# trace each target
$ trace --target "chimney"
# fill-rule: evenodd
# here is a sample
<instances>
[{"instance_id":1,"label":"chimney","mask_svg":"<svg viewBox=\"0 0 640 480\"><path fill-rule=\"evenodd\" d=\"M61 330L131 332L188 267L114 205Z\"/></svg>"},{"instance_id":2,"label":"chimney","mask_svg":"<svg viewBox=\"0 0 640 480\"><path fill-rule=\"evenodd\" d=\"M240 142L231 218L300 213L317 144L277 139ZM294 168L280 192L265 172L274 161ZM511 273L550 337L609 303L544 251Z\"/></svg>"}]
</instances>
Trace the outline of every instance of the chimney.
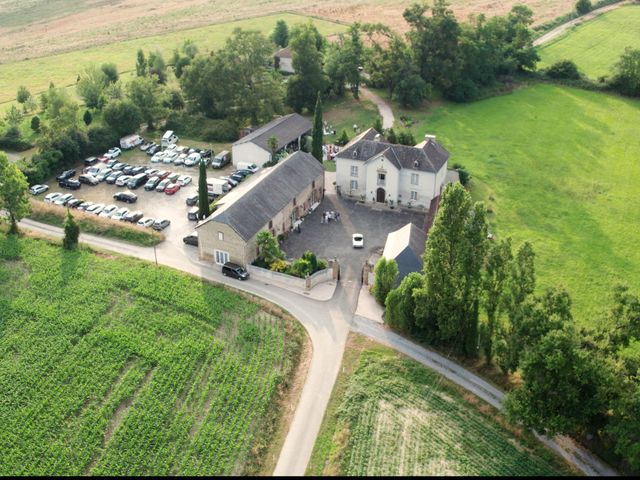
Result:
<instances>
[{"instance_id":1,"label":"chimney","mask_svg":"<svg viewBox=\"0 0 640 480\"><path fill-rule=\"evenodd\" d=\"M430 134L425 134L425 136L424 137L427 142L430 140L436 140L436 135Z\"/></svg>"},{"instance_id":2,"label":"chimney","mask_svg":"<svg viewBox=\"0 0 640 480\"><path fill-rule=\"evenodd\" d=\"M374 140L374 141L379 142L381 140L381 136L379 133L375 135Z\"/></svg>"}]
</instances>

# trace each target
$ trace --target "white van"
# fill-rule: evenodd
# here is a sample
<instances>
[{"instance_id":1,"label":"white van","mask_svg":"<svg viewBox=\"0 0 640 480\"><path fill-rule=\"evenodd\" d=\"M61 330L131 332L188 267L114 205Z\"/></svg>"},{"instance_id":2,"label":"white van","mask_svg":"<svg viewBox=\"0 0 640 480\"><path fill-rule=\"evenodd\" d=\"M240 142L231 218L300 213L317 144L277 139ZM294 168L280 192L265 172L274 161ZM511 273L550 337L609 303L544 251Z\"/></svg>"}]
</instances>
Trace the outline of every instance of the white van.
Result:
<instances>
[{"instance_id":1,"label":"white van","mask_svg":"<svg viewBox=\"0 0 640 480\"><path fill-rule=\"evenodd\" d=\"M220 196L225 194L230 190L228 182L225 180L216 178L207 179L207 187L208 191Z\"/></svg>"},{"instance_id":2,"label":"white van","mask_svg":"<svg viewBox=\"0 0 640 480\"><path fill-rule=\"evenodd\" d=\"M120 138L120 148L124 150L125 149L130 149L135 147L143 143L144 139L139 135L133 134Z\"/></svg>"},{"instance_id":3,"label":"white van","mask_svg":"<svg viewBox=\"0 0 640 480\"><path fill-rule=\"evenodd\" d=\"M173 131L169 130L167 131L166 131L161 140L161 146L164 147L168 147L169 145L176 144L179 139L180 138L176 135L175 135Z\"/></svg>"},{"instance_id":4,"label":"white van","mask_svg":"<svg viewBox=\"0 0 640 480\"><path fill-rule=\"evenodd\" d=\"M252 172L253 173L255 173L259 168L255 163L243 162L238 162L237 167L238 170L248 170Z\"/></svg>"}]
</instances>

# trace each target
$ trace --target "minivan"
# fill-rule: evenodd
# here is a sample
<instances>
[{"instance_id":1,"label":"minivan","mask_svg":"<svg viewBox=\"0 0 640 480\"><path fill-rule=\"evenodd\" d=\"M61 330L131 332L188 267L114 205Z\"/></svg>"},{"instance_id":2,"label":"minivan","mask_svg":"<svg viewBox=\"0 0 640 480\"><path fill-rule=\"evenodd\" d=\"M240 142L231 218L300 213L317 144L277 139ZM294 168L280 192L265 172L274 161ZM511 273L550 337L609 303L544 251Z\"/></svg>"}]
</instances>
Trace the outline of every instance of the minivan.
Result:
<instances>
[{"instance_id":1,"label":"minivan","mask_svg":"<svg viewBox=\"0 0 640 480\"><path fill-rule=\"evenodd\" d=\"M230 161L231 160L231 156L229 152L225 150L216 155L213 159L211 164L212 168L222 168L227 165Z\"/></svg>"},{"instance_id":2,"label":"minivan","mask_svg":"<svg viewBox=\"0 0 640 480\"><path fill-rule=\"evenodd\" d=\"M136 189L147 182L148 178L147 174L145 173L139 173L129 180L127 185L129 189Z\"/></svg>"},{"instance_id":3,"label":"minivan","mask_svg":"<svg viewBox=\"0 0 640 480\"><path fill-rule=\"evenodd\" d=\"M238 279L242 280L246 280L249 278L249 274L244 268L237 264L230 262L226 262L222 267L222 274L225 276L229 276Z\"/></svg>"},{"instance_id":4,"label":"minivan","mask_svg":"<svg viewBox=\"0 0 640 480\"><path fill-rule=\"evenodd\" d=\"M194 207L188 210L188 220L193 220L198 221L199 207Z\"/></svg>"}]
</instances>

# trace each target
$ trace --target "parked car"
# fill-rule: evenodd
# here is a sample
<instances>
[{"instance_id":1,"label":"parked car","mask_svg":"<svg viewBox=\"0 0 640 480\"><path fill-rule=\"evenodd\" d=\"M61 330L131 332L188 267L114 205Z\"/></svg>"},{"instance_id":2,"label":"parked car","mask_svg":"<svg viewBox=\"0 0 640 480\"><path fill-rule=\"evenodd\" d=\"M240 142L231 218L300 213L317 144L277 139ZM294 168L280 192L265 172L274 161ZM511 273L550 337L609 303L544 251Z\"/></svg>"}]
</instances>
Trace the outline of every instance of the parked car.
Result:
<instances>
[{"instance_id":1,"label":"parked car","mask_svg":"<svg viewBox=\"0 0 640 480\"><path fill-rule=\"evenodd\" d=\"M177 183L184 187L185 186L189 185L192 181L192 176L182 175L177 178Z\"/></svg>"},{"instance_id":2,"label":"parked car","mask_svg":"<svg viewBox=\"0 0 640 480\"><path fill-rule=\"evenodd\" d=\"M128 165L128 164L120 162L116 162L112 167L113 170L116 171L123 171L125 167L129 166Z\"/></svg>"},{"instance_id":3,"label":"parked car","mask_svg":"<svg viewBox=\"0 0 640 480\"><path fill-rule=\"evenodd\" d=\"M173 131L169 130L164 133L164 134L161 140L161 144L164 148L172 144L176 144L180 138L176 135L175 135Z\"/></svg>"},{"instance_id":4,"label":"parked car","mask_svg":"<svg viewBox=\"0 0 640 480\"><path fill-rule=\"evenodd\" d=\"M171 172L167 170L160 170L154 175L157 176L161 179L165 179Z\"/></svg>"},{"instance_id":5,"label":"parked car","mask_svg":"<svg viewBox=\"0 0 640 480\"><path fill-rule=\"evenodd\" d=\"M253 173L248 170L244 170L244 169L242 170L234 170L231 175L238 175L242 177L243 178L245 178Z\"/></svg>"},{"instance_id":6,"label":"parked car","mask_svg":"<svg viewBox=\"0 0 640 480\"><path fill-rule=\"evenodd\" d=\"M199 211L199 207L195 206L188 210L188 220L195 221L199 220L198 219Z\"/></svg>"},{"instance_id":7,"label":"parked car","mask_svg":"<svg viewBox=\"0 0 640 480\"><path fill-rule=\"evenodd\" d=\"M244 178L245 177L241 175L236 173L232 173L228 176L232 179L238 182L239 184Z\"/></svg>"},{"instance_id":8,"label":"parked car","mask_svg":"<svg viewBox=\"0 0 640 480\"><path fill-rule=\"evenodd\" d=\"M152 228L155 230L160 231L166 228L170 225L170 220L166 219L156 219L152 225Z\"/></svg>"},{"instance_id":9,"label":"parked car","mask_svg":"<svg viewBox=\"0 0 640 480\"><path fill-rule=\"evenodd\" d=\"M242 162L238 162L237 167L239 169L245 169L250 171L253 173L257 172L260 168L254 163Z\"/></svg>"},{"instance_id":10,"label":"parked car","mask_svg":"<svg viewBox=\"0 0 640 480\"><path fill-rule=\"evenodd\" d=\"M157 152L151 157L150 161L153 163L157 163L162 162L166 155L166 153L164 152Z\"/></svg>"},{"instance_id":11,"label":"parked car","mask_svg":"<svg viewBox=\"0 0 640 480\"><path fill-rule=\"evenodd\" d=\"M162 159L162 163L165 164L169 164L174 163L175 160L179 157L176 153L175 150L174 152L170 152L166 153Z\"/></svg>"},{"instance_id":12,"label":"parked car","mask_svg":"<svg viewBox=\"0 0 640 480\"><path fill-rule=\"evenodd\" d=\"M86 211L86 210L94 205L94 203L89 201L85 201L87 202L84 202L78 206L78 210L82 211Z\"/></svg>"},{"instance_id":13,"label":"parked car","mask_svg":"<svg viewBox=\"0 0 640 480\"><path fill-rule=\"evenodd\" d=\"M130 175L123 174L116 179L115 185L118 186L126 186L129 180L134 177Z\"/></svg>"},{"instance_id":14,"label":"parked car","mask_svg":"<svg viewBox=\"0 0 640 480\"><path fill-rule=\"evenodd\" d=\"M175 183L170 183L165 187L164 192L167 195L172 195L179 191L181 187L180 186L179 184Z\"/></svg>"},{"instance_id":15,"label":"parked car","mask_svg":"<svg viewBox=\"0 0 640 480\"><path fill-rule=\"evenodd\" d=\"M184 162L184 165L189 167L197 165L201 160L202 158L200 154L195 152L188 155Z\"/></svg>"},{"instance_id":16,"label":"parked car","mask_svg":"<svg viewBox=\"0 0 640 480\"><path fill-rule=\"evenodd\" d=\"M212 168L222 168L228 164L230 164L229 163L231 159L231 154L226 149L218 154L214 157L211 163Z\"/></svg>"},{"instance_id":17,"label":"parked car","mask_svg":"<svg viewBox=\"0 0 640 480\"><path fill-rule=\"evenodd\" d=\"M139 173L131 178L128 182L127 185L129 189L136 189L140 187L142 185L148 180L148 177L146 173Z\"/></svg>"},{"instance_id":18,"label":"parked car","mask_svg":"<svg viewBox=\"0 0 640 480\"><path fill-rule=\"evenodd\" d=\"M135 167L136 169L136 167L132 165L128 165L123 169L123 173L126 175L132 175L132 172Z\"/></svg>"},{"instance_id":19,"label":"parked car","mask_svg":"<svg viewBox=\"0 0 640 480\"><path fill-rule=\"evenodd\" d=\"M155 188L156 192L164 192L165 188L171 183L168 179L162 179Z\"/></svg>"},{"instance_id":20,"label":"parked car","mask_svg":"<svg viewBox=\"0 0 640 480\"><path fill-rule=\"evenodd\" d=\"M141 151L145 151L155 143L151 141L144 141L139 147L139 148Z\"/></svg>"},{"instance_id":21,"label":"parked car","mask_svg":"<svg viewBox=\"0 0 640 480\"><path fill-rule=\"evenodd\" d=\"M116 181L119 177L123 175L122 171L113 171L105 180L107 184L115 184Z\"/></svg>"},{"instance_id":22,"label":"parked car","mask_svg":"<svg viewBox=\"0 0 640 480\"><path fill-rule=\"evenodd\" d=\"M116 158L116 157L120 156L121 152L121 149L117 147L114 147L110 149L104 155L104 156L110 159Z\"/></svg>"},{"instance_id":23,"label":"parked car","mask_svg":"<svg viewBox=\"0 0 640 480\"><path fill-rule=\"evenodd\" d=\"M249 274L244 268L237 264L230 262L226 262L222 267L222 274L225 276L230 276L230 277L242 280L246 280L249 278Z\"/></svg>"},{"instance_id":24,"label":"parked car","mask_svg":"<svg viewBox=\"0 0 640 480\"><path fill-rule=\"evenodd\" d=\"M104 210L105 206L105 204L100 203L92 205L85 210L85 212L93 214L98 215Z\"/></svg>"},{"instance_id":25,"label":"parked car","mask_svg":"<svg viewBox=\"0 0 640 480\"><path fill-rule=\"evenodd\" d=\"M78 181L81 183L92 186L98 185L100 183L98 179L94 176L89 174L83 174L78 177Z\"/></svg>"},{"instance_id":26,"label":"parked car","mask_svg":"<svg viewBox=\"0 0 640 480\"><path fill-rule=\"evenodd\" d=\"M153 145L147 149L146 154L151 156L160 151L161 149L161 147L159 145L155 144Z\"/></svg>"},{"instance_id":27,"label":"parked car","mask_svg":"<svg viewBox=\"0 0 640 480\"><path fill-rule=\"evenodd\" d=\"M73 190L77 190L81 188L81 184L78 180L72 179L68 178L70 179L60 180L58 183L60 187L69 189Z\"/></svg>"},{"instance_id":28,"label":"parked car","mask_svg":"<svg viewBox=\"0 0 640 480\"><path fill-rule=\"evenodd\" d=\"M76 198L72 195L74 194L69 193L62 195L61 195L54 201L54 205L64 206L68 202L74 198Z\"/></svg>"},{"instance_id":29,"label":"parked car","mask_svg":"<svg viewBox=\"0 0 640 480\"><path fill-rule=\"evenodd\" d=\"M88 157L84 159L84 162L85 166L91 166L97 163L99 158L91 156L93 157Z\"/></svg>"},{"instance_id":30,"label":"parked car","mask_svg":"<svg viewBox=\"0 0 640 480\"><path fill-rule=\"evenodd\" d=\"M203 149L205 150L201 150L200 153L202 158L209 158L211 157L213 153L211 149Z\"/></svg>"},{"instance_id":31,"label":"parked car","mask_svg":"<svg viewBox=\"0 0 640 480\"><path fill-rule=\"evenodd\" d=\"M112 204L107 206L106 206L99 215L101 217L108 218L112 216L118 209L117 205Z\"/></svg>"},{"instance_id":32,"label":"parked car","mask_svg":"<svg viewBox=\"0 0 640 480\"><path fill-rule=\"evenodd\" d=\"M111 173L113 173L113 170L109 168L106 168L102 170L95 176L101 182L106 180Z\"/></svg>"},{"instance_id":33,"label":"parked car","mask_svg":"<svg viewBox=\"0 0 640 480\"><path fill-rule=\"evenodd\" d=\"M135 223L139 221L143 216L143 212L139 211L133 211L124 216L123 220L131 223Z\"/></svg>"},{"instance_id":34,"label":"parked car","mask_svg":"<svg viewBox=\"0 0 640 480\"><path fill-rule=\"evenodd\" d=\"M172 173L165 178L169 180L173 183L176 183L180 175L177 173Z\"/></svg>"},{"instance_id":35,"label":"parked car","mask_svg":"<svg viewBox=\"0 0 640 480\"><path fill-rule=\"evenodd\" d=\"M114 213L111 217L114 220L118 221L122 221L124 218L130 211L127 207L122 207L117 210Z\"/></svg>"},{"instance_id":36,"label":"parked car","mask_svg":"<svg viewBox=\"0 0 640 480\"><path fill-rule=\"evenodd\" d=\"M65 180L75 176L76 172L77 171L70 169L72 170L67 170L58 175L56 178L57 181Z\"/></svg>"},{"instance_id":37,"label":"parked car","mask_svg":"<svg viewBox=\"0 0 640 480\"><path fill-rule=\"evenodd\" d=\"M63 193L57 192L47 194L44 198L44 202L47 203L51 204L55 202L62 194Z\"/></svg>"},{"instance_id":38,"label":"parked car","mask_svg":"<svg viewBox=\"0 0 640 480\"><path fill-rule=\"evenodd\" d=\"M188 245L197 246L198 246L198 233L199 232L195 231L190 234L184 237L183 238L183 242Z\"/></svg>"},{"instance_id":39,"label":"parked car","mask_svg":"<svg viewBox=\"0 0 640 480\"><path fill-rule=\"evenodd\" d=\"M141 173L146 173L147 169L147 167L143 166L137 166L132 170L132 174L135 175L137 175Z\"/></svg>"},{"instance_id":40,"label":"parked car","mask_svg":"<svg viewBox=\"0 0 640 480\"><path fill-rule=\"evenodd\" d=\"M183 156L185 154L180 154L182 155L178 155L174 160L173 163L175 166L179 166L184 165L185 160L186 156L187 155Z\"/></svg>"},{"instance_id":41,"label":"parked car","mask_svg":"<svg viewBox=\"0 0 640 480\"><path fill-rule=\"evenodd\" d=\"M49 190L49 186L42 184L37 184L29 188L29 192L33 195L38 195L45 192Z\"/></svg>"},{"instance_id":42,"label":"parked car","mask_svg":"<svg viewBox=\"0 0 640 480\"><path fill-rule=\"evenodd\" d=\"M150 227L154 224L155 220L154 218L150 217L144 217L137 221L137 225L143 227Z\"/></svg>"},{"instance_id":43,"label":"parked car","mask_svg":"<svg viewBox=\"0 0 640 480\"><path fill-rule=\"evenodd\" d=\"M83 174L90 175L95 177L102 169L102 167L98 165L97 166L85 167L87 168L83 169Z\"/></svg>"},{"instance_id":44,"label":"parked car","mask_svg":"<svg viewBox=\"0 0 640 480\"><path fill-rule=\"evenodd\" d=\"M66 206L70 208L75 209L79 207L84 201L83 199L79 199L75 198L67 202Z\"/></svg>"},{"instance_id":45,"label":"parked car","mask_svg":"<svg viewBox=\"0 0 640 480\"><path fill-rule=\"evenodd\" d=\"M364 246L364 238L362 234L358 233L354 233L352 236L352 244L353 248L363 248Z\"/></svg>"},{"instance_id":46,"label":"parked car","mask_svg":"<svg viewBox=\"0 0 640 480\"><path fill-rule=\"evenodd\" d=\"M144 143L144 139L139 135L135 134L131 134L124 137L120 138L120 148L125 149L131 149Z\"/></svg>"},{"instance_id":47,"label":"parked car","mask_svg":"<svg viewBox=\"0 0 640 480\"><path fill-rule=\"evenodd\" d=\"M146 171L145 172L150 178L156 175L161 170L153 168L155 169L149 169Z\"/></svg>"},{"instance_id":48,"label":"parked car","mask_svg":"<svg viewBox=\"0 0 640 480\"><path fill-rule=\"evenodd\" d=\"M113 166L119 163L116 159L108 159L106 162L106 166L111 169L113 169Z\"/></svg>"},{"instance_id":49,"label":"parked car","mask_svg":"<svg viewBox=\"0 0 640 480\"><path fill-rule=\"evenodd\" d=\"M145 191L150 191L155 190L155 189L160 181L160 178L156 176L149 178L144 187Z\"/></svg>"},{"instance_id":50,"label":"parked car","mask_svg":"<svg viewBox=\"0 0 640 480\"><path fill-rule=\"evenodd\" d=\"M137 195L131 192L125 191L121 192L118 192L114 194L113 195L114 200L121 201L128 203L135 203L137 200Z\"/></svg>"},{"instance_id":51,"label":"parked car","mask_svg":"<svg viewBox=\"0 0 640 480\"><path fill-rule=\"evenodd\" d=\"M198 204L198 201L199 197L197 193L186 198L186 205L189 206L193 206Z\"/></svg>"},{"instance_id":52,"label":"parked car","mask_svg":"<svg viewBox=\"0 0 640 480\"><path fill-rule=\"evenodd\" d=\"M238 185L240 183L235 179L234 179L229 176L221 176L220 179L225 180L230 184L232 188Z\"/></svg>"}]
</instances>

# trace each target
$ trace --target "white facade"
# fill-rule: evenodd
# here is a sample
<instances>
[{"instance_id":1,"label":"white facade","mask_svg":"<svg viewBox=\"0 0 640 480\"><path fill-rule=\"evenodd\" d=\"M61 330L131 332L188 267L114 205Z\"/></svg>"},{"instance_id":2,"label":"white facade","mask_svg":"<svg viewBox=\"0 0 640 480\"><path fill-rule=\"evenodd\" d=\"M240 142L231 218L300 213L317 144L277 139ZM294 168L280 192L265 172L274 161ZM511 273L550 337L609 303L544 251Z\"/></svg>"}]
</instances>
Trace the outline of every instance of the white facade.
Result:
<instances>
[{"instance_id":1,"label":"white facade","mask_svg":"<svg viewBox=\"0 0 640 480\"><path fill-rule=\"evenodd\" d=\"M292 63L292 58L290 57L278 57L279 59L279 65L278 67L281 72L291 74L295 73Z\"/></svg>"},{"instance_id":2,"label":"white facade","mask_svg":"<svg viewBox=\"0 0 640 480\"><path fill-rule=\"evenodd\" d=\"M440 194L445 181L447 170L447 163L445 162L439 171L435 173L405 168L399 169L381 154L373 157L365 162L361 160L353 160L336 156L336 184L340 189L341 193L369 203L384 203L396 205L405 205L410 203L412 206L428 208L432 199Z\"/></svg>"},{"instance_id":3,"label":"white facade","mask_svg":"<svg viewBox=\"0 0 640 480\"><path fill-rule=\"evenodd\" d=\"M232 146L232 159L233 165L237 167L239 162L245 162L250 164L255 163L258 167L262 167L263 164L271 160L271 152L263 149L257 145L251 142L247 142L241 143Z\"/></svg>"}]
</instances>

